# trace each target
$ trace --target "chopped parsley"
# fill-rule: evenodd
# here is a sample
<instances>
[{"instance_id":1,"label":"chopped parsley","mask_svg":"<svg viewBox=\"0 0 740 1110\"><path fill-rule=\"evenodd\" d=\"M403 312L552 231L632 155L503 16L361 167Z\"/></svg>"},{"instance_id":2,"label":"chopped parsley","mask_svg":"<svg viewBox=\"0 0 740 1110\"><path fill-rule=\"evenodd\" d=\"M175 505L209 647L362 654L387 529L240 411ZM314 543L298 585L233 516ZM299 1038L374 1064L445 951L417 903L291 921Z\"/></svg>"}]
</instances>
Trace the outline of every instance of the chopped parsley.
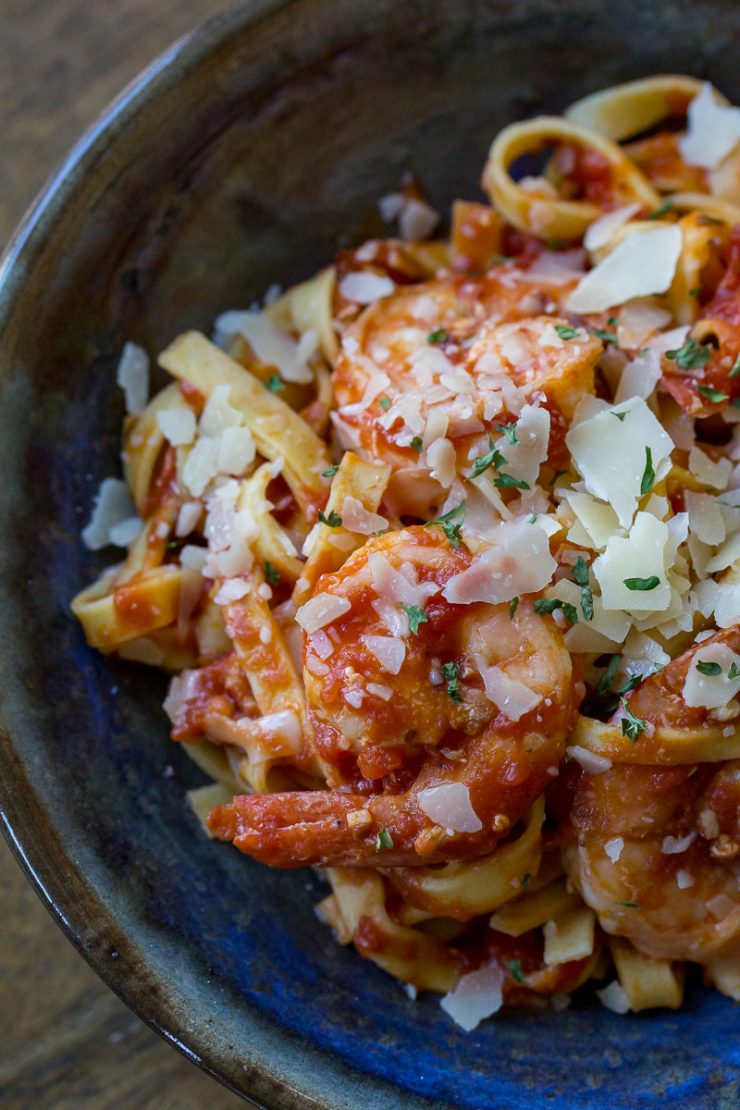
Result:
<instances>
[{"instance_id":1,"label":"chopped parsley","mask_svg":"<svg viewBox=\"0 0 740 1110\"><path fill-rule=\"evenodd\" d=\"M612 415L616 417L620 422L624 422L627 412L618 412L612 411Z\"/></svg>"},{"instance_id":2,"label":"chopped parsley","mask_svg":"<svg viewBox=\"0 0 740 1110\"><path fill-rule=\"evenodd\" d=\"M508 613L510 619L513 619L517 611L519 606L520 600L519 596L515 596L511 601L509 606Z\"/></svg>"},{"instance_id":3,"label":"chopped parsley","mask_svg":"<svg viewBox=\"0 0 740 1110\"><path fill-rule=\"evenodd\" d=\"M435 520L428 522L427 526L440 526L451 545L455 547L460 547L460 535L465 513L466 501L464 500L452 509Z\"/></svg>"},{"instance_id":4,"label":"chopped parsley","mask_svg":"<svg viewBox=\"0 0 740 1110\"><path fill-rule=\"evenodd\" d=\"M667 358L675 361L677 365L683 369L695 369L705 366L711 357L711 351L708 347L700 345L694 337L688 337L680 348L669 350L665 352Z\"/></svg>"},{"instance_id":5,"label":"chopped parsley","mask_svg":"<svg viewBox=\"0 0 740 1110\"><path fill-rule=\"evenodd\" d=\"M635 902L631 901L619 901L615 903L626 908L630 908L639 909L641 908L639 904Z\"/></svg>"},{"instance_id":6,"label":"chopped parsley","mask_svg":"<svg viewBox=\"0 0 740 1110\"><path fill-rule=\"evenodd\" d=\"M732 407L739 409L740 409L740 397L736 397L738 398L735 398L730 402Z\"/></svg>"},{"instance_id":7,"label":"chopped parsley","mask_svg":"<svg viewBox=\"0 0 740 1110\"><path fill-rule=\"evenodd\" d=\"M556 609L561 609L567 620L572 624L578 623L578 617L576 608L570 603L557 598L545 598L534 601L534 610L539 614L552 614Z\"/></svg>"},{"instance_id":8,"label":"chopped parsley","mask_svg":"<svg viewBox=\"0 0 740 1110\"><path fill-rule=\"evenodd\" d=\"M702 674L708 676L719 676L722 672L722 668L720 664L716 662L704 661L699 660L696 664L696 670Z\"/></svg>"},{"instance_id":9,"label":"chopped parsley","mask_svg":"<svg viewBox=\"0 0 740 1110\"><path fill-rule=\"evenodd\" d=\"M379 402L380 407L383 411L387 411L390 407L392 403L391 399L387 397L382 397Z\"/></svg>"},{"instance_id":10,"label":"chopped parsley","mask_svg":"<svg viewBox=\"0 0 740 1110\"><path fill-rule=\"evenodd\" d=\"M575 583L581 587L581 607L584 618L589 621L593 619L594 612L593 601L593 593L589 583L589 574L588 567L583 558L579 555L573 570L573 579Z\"/></svg>"},{"instance_id":11,"label":"chopped parsley","mask_svg":"<svg viewBox=\"0 0 740 1110\"><path fill-rule=\"evenodd\" d=\"M411 441L409 445L412 449L418 452L421 452L423 444L421 437L417 436L414 436Z\"/></svg>"},{"instance_id":12,"label":"chopped parsley","mask_svg":"<svg viewBox=\"0 0 740 1110\"><path fill-rule=\"evenodd\" d=\"M642 680L642 677L638 672L629 676L621 687L617 691L618 695L623 695L633 690L639 685Z\"/></svg>"},{"instance_id":13,"label":"chopped parsley","mask_svg":"<svg viewBox=\"0 0 740 1110\"><path fill-rule=\"evenodd\" d=\"M528 872L523 876L521 881L522 885L525 889L529 886L532 880L532 875Z\"/></svg>"},{"instance_id":14,"label":"chopped parsley","mask_svg":"<svg viewBox=\"0 0 740 1110\"><path fill-rule=\"evenodd\" d=\"M740 375L740 354L739 354L729 373L729 377L735 377Z\"/></svg>"},{"instance_id":15,"label":"chopped parsley","mask_svg":"<svg viewBox=\"0 0 740 1110\"><path fill-rule=\"evenodd\" d=\"M517 478L512 475L506 473L500 472L494 481L494 485L499 488L513 488L528 491L532 488L526 481Z\"/></svg>"},{"instance_id":16,"label":"chopped parsley","mask_svg":"<svg viewBox=\"0 0 740 1110\"><path fill-rule=\"evenodd\" d=\"M608 325L613 327L618 325L619 321L617 316L610 316L607 321Z\"/></svg>"},{"instance_id":17,"label":"chopped parsley","mask_svg":"<svg viewBox=\"0 0 740 1110\"><path fill-rule=\"evenodd\" d=\"M526 975L523 973L521 960L515 959L508 962L509 969L514 980L518 983L526 983Z\"/></svg>"},{"instance_id":18,"label":"chopped parsley","mask_svg":"<svg viewBox=\"0 0 740 1110\"><path fill-rule=\"evenodd\" d=\"M448 331L444 328L438 328L427 335L427 343L434 345L444 343L448 340Z\"/></svg>"},{"instance_id":19,"label":"chopped parsley","mask_svg":"<svg viewBox=\"0 0 740 1110\"><path fill-rule=\"evenodd\" d=\"M559 325L554 325L555 330L559 337L564 340L571 340L578 337L578 330L569 326Z\"/></svg>"},{"instance_id":20,"label":"chopped parsley","mask_svg":"<svg viewBox=\"0 0 740 1110\"><path fill-rule=\"evenodd\" d=\"M622 735L633 741L637 740L640 734L645 731L647 724L643 719L639 718L632 713L624 697L622 697L621 702L624 712L621 723Z\"/></svg>"},{"instance_id":21,"label":"chopped parsley","mask_svg":"<svg viewBox=\"0 0 740 1110\"><path fill-rule=\"evenodd\" d=\"M595 688L595 693L600 696L605 695L609 690L612 684L619 666L622 658L621 653L612 655L604 672L601 676Z\"/></svg>"},{"instance_id":22,"label":"chopped parsley","mask_svg":"<svg viewBox=\"0 0 740 1110\"><path fill-rule=\"evenodd\" d=\"M527 523L532 524L536 523L538 519L538 518L537 514L532 514L530 518L529 517Z\"/></svg>"},{"instance_id":23,"label":"chopped parsley","mask_svg":"<svg viewBox=\"0 0 740 1110\"><path fill-rule=\"evenodd\" d=\"M477 478L492 466L497 472L501 466L505 465L508 461L494 445L492 438L488 437L489 448L488 452L474 460L473 467L469 475L470 479Z\"/></svg>"},{"instance_id":24,"label":"chopped parsley","mask_svg":"<svg viewBox=\"0 0 740 1110\"><path fill-rule=\"evenodd\" d=\"M449 662L442 665L441 670L442 677L447 681L447 692L454 704L459 704L462 702L462 694L460 689L459 668L457 664L453 662Z\"/></svg>"},{"instance_id":25,"label":"chopped parsley","mask_svg":"<svg viewBox=\"0 0 740 1110\"><path fill-rule=\"evenodd\" d=\"M707 398L710 402L719 404L725 401L729 400L729 394L711 387L703 386L698 386L697 391L703 396Z\"/></svg>"},{"instance_id":26,"label":"chopped parsley","mask_svg":"<svg viewBox=\"0 0 740 1110\"><path fill-rule=\"evenodd\" d=\"M333 464L333 465L323 472L322 471L322 476L327 477L331 477L335 476L339 468L339 464Z\"/></svg>"},{"instance_id":27,"label":"chopped parsley","mask_svg":"<svg viewBox=\"0 0 740 1110\"><path fill-rule=\"evenodd\" d=\"M407 606L401 602L401 608L407 613L409 621L409 626L410 630L413 635L418 635L420 625L429 621L428 613L422 608L418 606Z\"/></svg>"},{"instance_id":28,"label":"chopped parsley","mask_svg":"<svg viewBox=\"0 0 740 1110\"><path fill-rule=\"evenodd\" d=\"M499 424L497 428L505 437L508 443L514 446L519 446L519 441L516 434L517 421L507 423L505 424Z\"/></svg>"},{"instance_id":29,"label":"chopped parsley","mask_svg":"<svg viewBox=\"0 0 740 1110\"><path fill-rule=\"evenodd\" d=\"M276 374L271 375L266 384L266 388L271 392L276 393L282 391L285 387L285 385L281 378Z\"/></svg>"},{"instance_id":30,"label":"chopped parsley","mask_svg":"<svg viewBox=\"0 0 740 1110\"><path fill-rule=\"evenodd\" d=\"M740 677L740 669L737 664L733 661L730 666L728 673L728 679L733 680Z\"/></svg>"},{"instance_id":31,"label":"chopped parsley","mask_svg":"<svg viewBox=\"0 0 740 1110\"><path fill-rule=\"evenodd\" d=\"M375 845L375 852L380 853L385 850L389 850L394 848L394 842L390 831L386 828L381 828L376 836Z\"/></svg>"},{"instance_id":32,"label":"chopped parsley","mask_svg":"<svg viewBox=\"0 0 740 1110\"><path fill-rule=\"evenodd\" d=\"M600 339L603 343L618 345L617 336L613 333L605 330L597 329L588 329L589 334L596 338Z\"/></svg>"},{"instance_id":33,"label":"chopped parsley","mask_svg":"<svg viewBox=\"0 0 740 1110\"><path fill-rule=\"evenodd\" d=\"M647 219L654 220L661 218L672 210L674 206L673 201L669 199L667 199L657 208L647 216Z\"/></svg>"},{"instance_id":34,"label":"chopped parsley","mask_svg":"<svg viewBox=\"0 0 740 1110\"><path fill-rule=\"evenodd\" d=\"M651 447L646 446L646 463L644 472L641 481L640 492L642 496L648 493L652 490L655 480L655 472L653 467Z\"/></svg>"},{"instance_id":35,"label":"chopped parsley","mask_svg":"<svg viewBox=\"0 0 740 1110\"><path fill-rule=\"evenodd\" d=\"M646 592L651 591L659 586L661 579L657 576L653 575L646 578L640 578L638 577L623 579L624 584L628 590Z\"/></svg>"},{"instance_id":36,"label":"chopped parsley","mask_svg":"<svg viewBox=\"0 0 740 1110\"><path fill-rule=\"evenodd\" d=\"M264 566L264 574L267 582L272 585L276 585L281 581L281 577L280 573L274 565L269 561L265 561Z\"/></svg>"},{"instance_id":37,"label":"chopped parsley","mask_svg":"<svg viewBox=\"0 0 740 1110\"><path fill-rule=\"evenodd\" d=\"M320 509L318 512L318 521L330 527L340 527L342 524L342 519L335 510L331 510L328 514L324 514Z\"/></svg>"}]
</instances>

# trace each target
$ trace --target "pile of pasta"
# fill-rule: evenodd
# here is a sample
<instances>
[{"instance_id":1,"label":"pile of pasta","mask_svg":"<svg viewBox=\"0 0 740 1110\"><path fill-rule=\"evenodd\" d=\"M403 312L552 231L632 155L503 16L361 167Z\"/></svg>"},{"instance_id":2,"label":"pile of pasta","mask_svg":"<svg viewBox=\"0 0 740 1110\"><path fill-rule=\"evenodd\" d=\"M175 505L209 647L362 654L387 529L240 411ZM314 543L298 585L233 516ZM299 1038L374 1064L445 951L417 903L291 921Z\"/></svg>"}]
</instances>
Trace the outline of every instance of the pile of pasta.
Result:
<instances>
[{"instance_id":1,"label":"pile of pasta","mask_svg":"<svg viewBox=\"0 0 740 1110\"><path fill-rule=\"evenodd\" d=\"M659 75L589 96L564 113L508 125L494 140L481 178L489 203L455 202L449 238L433 238L439 219L412 178L379 203L379 217L399 230L346 251L312 279L218 318L212 339L188 331L158 356L171 381L149 401L147 355L128 343L117 371L129 412L124 427L125 480L105 479L84 537L94 550L117 542L127 554L72 602L89 643L101 651L163 668L174 675L165 704L173 734L213 782L189 794L206 831L270 866L319 868L331 889L317 911L338 937L415 991L441 992L443 1008L466 1030L504 1006L565 1008L576 988L592 980L604 1005L619 1013L681 1004L686 963L700 965L706 981L737 1000L740 993L740 114L713 87L688 77Z\"/></svg>"}]
</instances>

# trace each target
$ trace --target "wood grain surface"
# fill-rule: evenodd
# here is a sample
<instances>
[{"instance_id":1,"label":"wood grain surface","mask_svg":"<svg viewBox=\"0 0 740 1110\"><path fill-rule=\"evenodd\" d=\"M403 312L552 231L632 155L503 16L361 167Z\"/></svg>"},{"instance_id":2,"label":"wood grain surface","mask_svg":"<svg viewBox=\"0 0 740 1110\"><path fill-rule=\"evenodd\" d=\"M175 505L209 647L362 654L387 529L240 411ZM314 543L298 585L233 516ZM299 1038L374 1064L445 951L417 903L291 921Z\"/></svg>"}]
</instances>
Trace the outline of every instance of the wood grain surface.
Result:
<instances>
[{"instance_id":1,"label":"wood grain surface","mask_svg":"<svg viewBox=\"0 0 740 1110\"><path fill-rule=\"evenodd\" d=\"M97 1110L139 1108L163 1110L231 1110L245 1104L199 1070L140 1022L102 983L55 926L0 838L0 1105L6 1110ZM4 242L43 182L74 141L124 85L169 44L200 21L227 5L221 0L1 0L0 17L0 240Z\"/></svg>"}]
</instances>

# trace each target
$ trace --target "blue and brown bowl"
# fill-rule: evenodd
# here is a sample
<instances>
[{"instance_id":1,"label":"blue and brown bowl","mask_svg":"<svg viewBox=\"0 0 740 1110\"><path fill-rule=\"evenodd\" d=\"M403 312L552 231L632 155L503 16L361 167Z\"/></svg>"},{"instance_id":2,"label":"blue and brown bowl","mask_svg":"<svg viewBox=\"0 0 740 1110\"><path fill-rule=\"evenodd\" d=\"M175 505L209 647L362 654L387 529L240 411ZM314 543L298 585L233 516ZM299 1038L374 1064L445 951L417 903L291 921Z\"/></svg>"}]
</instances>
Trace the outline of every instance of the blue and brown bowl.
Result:
<instances>
[{"instance_id":1,"label":"blue and brown bowl","mask_svg":"<svg viewBox=\"0 0 740 1110\"><path fill-rule=\"evenodd\" d=\"M177 44L125 92L75 149L15 236L0 268L0 557L2 806L7 835L42 898L88 961L131 1007L203 1067L256 1104L281 1110L413 1110L679 1106L696 1109L740 1106L737 1010L729 1000L695 987L682 1011L621 1018L586 1000L563 1013L503 1014L466 1036L449 1022L432 995L413 1003L390 977L337 944L312 913L321 885L311 872L275 873L204 837L182 798L200 774L168 738L161 705L165 681L141 668L102 658L86 647L68 601L101 565L78 539L100 479L117 471L122 407L113 372L125 338L157 351L186 326L208 327L217 310L250 304L272 282L290 283L311 274L341 247L374 232L375 199L394 188L403 170L414 169L442 211L458 196L473 197L490 138L507 122L543 110L558 110L588 91L641 75L675 71L709 77L727 94L740 101L740 6L733 0L619 0L613 4L586 0L254 0L217 18Z\"/></svg>"}]
</instances>

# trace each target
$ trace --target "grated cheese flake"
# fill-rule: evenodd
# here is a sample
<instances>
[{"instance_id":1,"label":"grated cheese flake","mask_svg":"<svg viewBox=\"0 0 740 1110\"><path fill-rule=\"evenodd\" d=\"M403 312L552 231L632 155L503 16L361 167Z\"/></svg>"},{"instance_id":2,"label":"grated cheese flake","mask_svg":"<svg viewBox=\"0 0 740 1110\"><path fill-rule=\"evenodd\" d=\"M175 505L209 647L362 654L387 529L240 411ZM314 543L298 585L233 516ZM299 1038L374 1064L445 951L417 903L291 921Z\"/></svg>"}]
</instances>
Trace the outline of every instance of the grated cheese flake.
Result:
<instances>
[{"instance_id":1,"label":"grated cheese flake","mask_svg":"<svg viewBox=\"0 0 740 1110\"><path fill-rule=\"evenodd\" d=\"M127 413L140 413L146 406L149 394L149 359L145 350L133 342L126 342L117 368L116 379L118 386L123 390L126 409Z\"/></svg>"},{"instance_id":2,"label":"grated cheese flake","mask_svg":"<svg viewBox=\"0 0 740 1110\"><path fill-rule=\"evenodd\" d=\"M740 109L723 105L718 100L711 84L706 83L690 103L687 115L688 131L679 138L678 145L682 156L688 164L710 169L719 164L735 147L740 139Z\"/></svg>"},{"instance_id":3,"label":"grated cheese flake","mask_svg":"<svg viewBox=\"0 0 740 1110\"><path fill-rule=\"evenodd\" d=\"M568 299L566 306L570 311L580 313L600 312L633 298L665 292L671 284L682 247L681 231L676 225L634 229L622 239L607 256L583 277Z\"/></svg>"},{"instance_id":4,"label":"grated cheese flake","mask_svg":"<svg viewBox=\"0 0 740 1110\"><path fill-rule=\"evenodd\" d=\"M446 783L419 791L417 797L419 808L434 822L444 828L460 833L474 833L480 831L483 826L471 803L469 789L465 783L457 781Z\"/></svg>"}]
</instances>

